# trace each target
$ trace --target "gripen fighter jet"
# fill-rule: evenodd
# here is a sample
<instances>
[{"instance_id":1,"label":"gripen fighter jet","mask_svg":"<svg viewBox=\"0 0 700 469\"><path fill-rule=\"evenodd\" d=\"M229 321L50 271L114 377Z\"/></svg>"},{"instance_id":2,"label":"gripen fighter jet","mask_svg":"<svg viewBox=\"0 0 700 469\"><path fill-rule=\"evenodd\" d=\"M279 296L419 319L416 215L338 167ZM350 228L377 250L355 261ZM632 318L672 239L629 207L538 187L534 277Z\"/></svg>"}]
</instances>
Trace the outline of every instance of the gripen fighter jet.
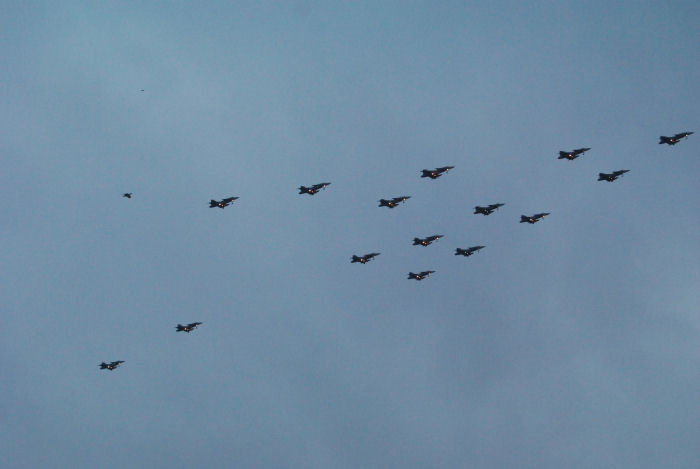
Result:
<instances>
[{"instance_id":1,"label":"gripen fighter jet","mask_svg":"<svg viewBox=\"0 0 700 469\"><path fill-rule=\"evenodd\" d=\"M454 168L454 166L447 166L443 167L440 167L433 170L429 170L423 169L422 172L421 178L423 178L428 177L432 179L436 179L442 175L442 173L445 173Z\"/></svg>"},{"instance_id":2,"label":"gripen fighter jet","mask_svg":"<svg viewBox=\"0 0 700 469\"><path fill-rule=\"evenodd\" d=\"M558 159L564 159L573 160L575 159L587 151L591 149L589 148L578 148L580 149L575 149L569 152L561 151L559 151L559 154Z\"/></svg>"},{"instance_id":3,"label":"gripen fighter jet","mask_svg":"<svg viewBox=\"0 0 700 469\"><path fill-rule=\"evenodd\" d=\"M662 136L658 137L660 138L659 144L663 144L674 145L680 141L681 139L686 138L690 135L694 133L695 132L680 132L682 133L678 133L671 137Z\"/></svg>"},{"instance_id":4,"label":"gripen fighter jet","mask_svg":"<svg viewBox=\"0 0 700 469\"><path fill-rule=\"evenodd\" d=\"M351 263L356 263L358 262L362 264L365 264L377 256L381 254L379 253L370 253L363 256L352 255Z\"/></svg>"},{"instance_id":5,"label":"gripen fighter jet","mask_svg":"<svg viewBox=\"0 0 700 469\"><path fill-rule=\"evenodd\" d=\"M418 281L420 281L428 277L433 273L436 271L423 271L417 274L412 272L409 272L408 277L408 279L414 279Z\"/></svg>"},{"instance_id":6,"label":"gripen fighter jet","mask_svg":"<svg viewBox=\"0 0 700 469\"><path fill-rule=\"evenodd\" d=\"M481 249L482 249L486 246L474 246L466 249L458 248L456 248L455 255L461 255L467 257L471 256L473 254Z\"/></svg>"},{"instance_id":7,"label":"gripen fighter jet","mask_svg":"<svg viewBox=\"0 0 700 469\"><path fill-rule=\"evenodd\" d=\"M401 196L399 197L395 197L391 199L387 200L388 199L381 199L380 198L378 207L382 207L395 208L399 203L404 202L408 199L412 197L408 196Z\"/></svg>"},{"instance_id":8,"label":"gripen fighter jet","mask_svg":"<svg viewBox=\"0 0 700 469\"><path fill-rule=\"evenodd\" d=\"M474 214L482 214L486 216L490 214L495 210L496 210L500 207L506 205L502 203L497 203L495 204L491 204L487 206L476 206L475 209Z\"/></svg>"},{"instance_id":9,"label":"gripen fighter jet","mask_svg":"<svg viewBox=\"0 0 700 469\"><path fill-rule=\"evenodd\" d=\"M122 197L126 198L130 198L129 199L132 197L132 193L124 193L122 196Z\"/></svg>"},{"instance_id":10,"label":"gripen fighter jet","mask_svg":"<svg viewBox=\"0 0 700 469\"><path fill-rule=\"evenodd\" d=\"M628 170L618 170L611 173L599 173L598 181L606 181L610 182L614 181L619 177L620 177L625 173L630 171Z\"/></svg>"},{"instance_id":11,"label":"gripen fighter jet","mask_svg":"<svg viewBox=\"0 0 700 469\"><path fill-rule=\"evenodd\" d=\"M101 369L106 369L111 371L120 366L125 361L121 360L117 360L119 361L115 361L108 363L103 362L99 365Z\"/></svg>"},{"instance_id":12,"label":"gripen fighter jet","mask_svg":"<svg viewBox=\"0 0 700 469\"><path fill-rule=\"evenodd\" d=\"M548 213L539 213L531 216L529 216L521 215L520 223L526 223L533 224L537 222L542 218L550 214Z\"/></svg>"},{"instance_id":13,"label":"gripen fighter jet","mask_svg":"<svg viewBox=\"0 0 700 469\"><path fill-rule=\"evenodd\" d=\"M414 238L413 243L413 245L417 245L426 246L430 245L433 242L443 237L445 235L433 235L422 239L420 238Z\"/></svg>"},{"instance_id":14,"label":"gripen fighter jet","mask_svg":"<svg viewBox=\"0 0 700 469\"><path fill-rule=\"evenodd\" d=\"M310 187L302 186L299 187L299 194L307 194L312 195L316 194L319 190L324 189L329 185L332 183L328 182L324 182L322 183L314 184L314 185Z\"/></svg>"},{"instance_id":15,"label":"gripen fighter jet","mask_svg":"<svg viewBox=\"0 0 700 469\"><path fill-rule=\"evenodd\" d=\"M213 199L210 200L210 208L213 208L218 207L222 209L223 209L234 202L234 201L238 199L240 197L230 197L228 198L224 198L220 201L217 201Z\"/></svg>"},{"instance_id":16,"label":"gripen fighter jet","mask_svg":"<svg viewBox=\"0 0 700 469\"><path fill-rule=\"evenodd\" d=\"M180 332L183 331L188 333L197 328L198 326L202 324L202 322L195 322L185 325L177 324L176 328L176 332Z\"/></svg>"}]
</instances>

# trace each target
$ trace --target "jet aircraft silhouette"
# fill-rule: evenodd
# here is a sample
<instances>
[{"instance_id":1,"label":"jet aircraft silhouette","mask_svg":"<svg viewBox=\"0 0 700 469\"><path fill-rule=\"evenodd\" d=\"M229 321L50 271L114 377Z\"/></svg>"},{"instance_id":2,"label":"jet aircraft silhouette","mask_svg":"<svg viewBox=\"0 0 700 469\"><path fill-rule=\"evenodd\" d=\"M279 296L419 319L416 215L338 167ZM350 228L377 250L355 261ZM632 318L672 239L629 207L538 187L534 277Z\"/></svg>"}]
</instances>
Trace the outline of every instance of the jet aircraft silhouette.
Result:
<instances>
[{"instance_id":1,"label":"jet aircraft silhouette","mask_svg":"<svg viewBox=\"0 0 700 469\"><path fill-rule=\"evenodd\" d=\"M352 255L351 263L356 263L358 262L364 264L368 262L378 255L380 255L380 253L370 253L363 256Z\"/></svg>"},{"instance_id":2,"label":"jet aircraft silhouette","mask_svg":"<svg viewBox=\"0 0 700 469\"><path fill-rule=\"evenodd\" d=\"M444 173L445 173L454 168L454 166L447 166L443 167L440 167L433 170L429 170L423 169L422 172L421 178L423 178L428 177L432 179L436 179L442 175Z\"/></svg>"},{"instance_id":3,"label":"jet aircraft silhouette","mask_svg":"<svg viewBox=\"0 0 700 469\"><path fill-rule=\"evenodd\" d=\"M127 198L131 199L130 198L132 197L132 193L124 193L122 197Z\"/></svg>"},{"instance_id":4,"label":"jet aircraft silhouette","mask_svg":"<svg viewBox=\"0 0 700 469\"><path fill-rule=\"evenodd\" d=\"M456 248L455 253L455 255L461 255L467 257L471 256L473 254L481 249L482 249L486 246L474 246L466 249L458 248Z\"/></svg>"},{"instance_id":5,"label":"jet aircraft silhouette","mask_svg":"<svg viewBox=\"0 0 700 469\"><path fill-rule=\"evenodd\" d=\"M176 332L178 332L183 331L188 333L195 329L200 325L203 323L199 322L193 322L195 323L190 323L186 325L177 324L176 328Z\"/></svg>"},{"instance_id":6,"label":"jet aircraft silhouette","mask_svg":"<svg viewBox=\"0 0 700 469\"><path fill-rule=\"evenodd\" d=\"M221 201L217 201L213 199L210 200L210 208L213 208L218 207L222 209L233 203L235 200L239 198L240 197L231 197L227 198L223 198Z\"/></svg>"},{"instance_id":7,"label":"jet aircraft silhouette","mask_svg":"<svg viewBox=\"0 0 700 469\"><path fill-rule=\"evenodd\" d=\"M413 243L413 245L417 245L426 246L430 245L433 242L443 237L445 235L432 235L434 236L429 236L425 238L414 238Z\"/></svg>"},{"instance_id":8,"label":"jet aircraft silhouette","mask_svg":"<svg viewBox=\"0 0 700 469\"><path fill-rule=\"evenodd\" d=\"M115 361L108 363L103 362L99 365L101 370L102 369L113 370L121 365L125 361L121 360L117 360L119 361Z\"/></svg>"},{"instance_id":9,"label":"jet aircraft silhouette","mask_svg":"<svg viewBox=\"0 0 700 469\"><path fill-rule=\"evenodd\" d=\"M495 204L491 204L487 206L476 206L475 209L474 214L482 214L486 216L490 214L495 210L496 210L500 207L506 205L502 203L497 203Z\"/></svg>"},{"instance_id":10,"label":"jet aircraft silhouette","mask_svg":"<svg viewBox=\"0 0 700 469\"><path fill-rule=\"evenodd\" d=\"M525 223L533 224L539 221L539 220L545 216L549 215L549 213L539 213L531 216L529 216L521 215L520 223Z\"/></svg>"},{"instance_id":11,"label":"jet aircraft silhouette","mask_svg":"<svg viewBox=\"0 0 700 469\"><path fill-rule=\"evenodd\" d=\"M417 274L412 272L409 272L408 277L408 279L414 279L418 281L420 281L428 277L433 273L436 271L423 271Z\"/></svg>"},{"instance_id":12,"label":"jet aircraft silhouette","mask_svg":"<svg viewBox=\"0 0 700 469\"><path fill-rule=\"evenodd\" d=\"M589 148L579 148L569 152L561 151L559 151L559 155L558 159L564 159L573 160L575 159L587 151L591 149Z\"/></svg>"},{"instance_id":13,"label":"jet aircraft silhouette","mask_svg":"<svg viewBox=\"0 0 700 469\"><path fill-rule=\"evenodd\" d=\"M682 133L678 133L671 137L662 136L658 137L660 138L659 144L663 144L674 145L680 141L681 139L686 138L690 135L694 133L695 132L680 132Z\"/></svg>"},{"instance_id":14,"label":"jet aircraft silhouette","mask_svg":"<svg viewBox=\"0 0 700 469\"><path fill-rule=\"evenodd\" d=\"M315 184L310 187L302 186L299 187L299 194L307 194L312 195L316 194L319 190L324 189L329 185L332 184L329 182L322 182L324 183Z\"/></svg>"},{"instance_id":15,"label":"jet aircraft silhouette","mask_svg":"<svg viewBox=\"0 0 700 469\"><path fill-rule=\"evenodd\" d=\"M620 177L625 173L630 171L628 170L618 170L611 173L599 173L598 181L606 181L610 182L614 181L619 177Z\"/></svg>"},{"instance_id":16,"label":"jet aircraft silhouette","mask_svg":"<svg viewBox=\"0 0 700 469\"><path fill-rule=\"evenodd\" d=\"M380 198L378 207L382 207L395 208L400 203L405 201L411 197L409 196L401 196L399 197L395 197L391 199L387 200L388 199L381 199Z\"/></svg>"}]
</instances>

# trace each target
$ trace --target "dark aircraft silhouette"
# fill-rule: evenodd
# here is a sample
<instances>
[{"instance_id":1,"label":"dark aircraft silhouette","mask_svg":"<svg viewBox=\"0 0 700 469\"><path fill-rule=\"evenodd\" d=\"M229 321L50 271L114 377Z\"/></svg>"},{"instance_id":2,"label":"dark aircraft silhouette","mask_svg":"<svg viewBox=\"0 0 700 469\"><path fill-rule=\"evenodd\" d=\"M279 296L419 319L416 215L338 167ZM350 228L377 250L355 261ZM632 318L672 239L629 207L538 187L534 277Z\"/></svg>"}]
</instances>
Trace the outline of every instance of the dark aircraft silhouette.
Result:
<instances>
[{"instance_id":1,"label":"dark aircraft silhouette","mask_svg":"<svg viewBox=\"0 0 700 469\"><path fill-rule=\"evenodd\" d=\"M606 181L610 182L614 181L619 177L620 177L625 173L630 171L628 170L618 170L611 173L599 173L598 181Z\"/></svg>"},{"instance_id":2,"label":"dark aircraft silhouette","mask_svg":"<svg viewBox=\"0 0 700 469\"><path fill-rule=\"evenodd\" d=\"M124 193L123 196L125 198L129 198L129 200L132 196L132 193Z\"/></svg>"},{"instance_id":3,"label":"dark aircraft silhouette","mask_svg":"<svg viewBox=\"0 0 700 469\"><path fill-rule=\"evenodd\" d=\"M530 224L533 224L537 222L542 218L545 216L549 215L549 213L539 213L531 216L529 216L521 215L520 223L524 223L526 222Z\"/></svg>"},{"instance_id":4,"label":"dark aircraft silhouette","mask_svg":"<svg viewBox=\"0 0 700 469\"><path fill-rule=\"evenodd\" d=\"M506 205L502 203L498 203L496 204L491 204L487 206L476 206L475 209L474 214L481 214L485 215L485 216L490 214L495 210L496 210L500 207Z\"/></svg>"},{"instance_id":5,"label":"dark aircraft silhouette","mask_svg":"<svg viewBox=\"0 0 700 469\"><path fill-rule=\"evenodd\" d=\"M422 172L421 178L428 177L432 179L436 179L442 175L442 173L445 173L454 168L454 166L444 166L446 167L441 167L437 168L434 170L429 170L423 169Z\"/></svg>"},{"instance_id":6,"label":"dark aircraft silhouette","mask_svg":"<svg viewBox=\"0 0 700 469\"><path fill-rule=\"evenodd\" d=\"M573 160L575 159L587 151L591 149L589 148L578 148L580 149L575 149L571 152L559 151L559 155L558 159L564 159Z\"/></svg>"},{"instance_id":7,"label":"dark aircraft silhouette","mask_svg":"<svg viewBox=\"0 0 700 469\"><path fill-rule=\"evenodd\" d=\"M400 203L405 201L411 197L409 196L401 196L399 197L395 197L389 200L385 199L381 199L380 198L378 207L382 207L395 208Z\"/></svg>"},{"instance_id":8,"label":"dark aircraft silhouette","mask_svg":"<svg viewBox=\"0 0 700 469\"><path fill-rule=\"evenodd\" d=\"M188 333L195 329L200 325L203 323L199 322L193 322L195 323L191 323L184 326L180 324L179 323L176 327L176 332L178 332L183 331Z\"/></svg>"},{"instance_id":9,"label":"dark aircraft silhouette","mask_svg":"<svg viewBox=\"0 0 700 469\"><path fill-rule=\"evenodd\" d=\"M680 141L681 139L686 138L690 135L694 133L695 132L680 132L682 133L678 133L671 137L662 136L658 137L660 138L659 144L663 144L674 145Z\"/></svg>"},{"instance_id":10,"label":"dark aircraft silhouette","mask_svg":"<svg viewBox=\"0 0 700 469\"><path fill-rule=\"evenodd\" d=\"M210 200L210 208L213 208L218 207L222 209L233 203L235 200L239 198L240 197L231 197L227 198L223 198L221 201L217 201L213 199Z\"/></svg>"},{"instance_id":11,"label":"dark aircraft silhouette","mask_svg":"<svg viewBox=\"0 0 700 469\"><path fill-rule=\"evenodd\" d=\"M363 256L352 255L351 263L356 263L358 262L364 264L368 262L378 255L380 255L380 253L369 253L371 254L366 254Z\"/></svg>"},{"instance_id":12,"label":"dark aircraft silhouette","mask_svg":"<svg viewBox=\"0 0 700 469\"><path fill-rule=\"evenodd\" d=\"M466 249L458 248L456 248L455 255L461 255L467 257L471 256L473 254L481 249L482 249L486 246L474 246Z\"/></svg>"},{"instance_id":13,"label":"dark aircraft silhouette","mask_svg":"<svg viewBox=\"0 0 700 469\"><path fill-rule=\"evenodd\" d=\"M121 365L125 361L119 360L118 361L114 361L109 363L102 362L99 366L100 366L100 369L104 369L113 370Z\"/></svg>"},{"instance_id":14,"label":"dark aircraft silhouette","mask_svg":"<svg viewBox=\"0 0 700 469\"><path fill-rule=\"evenodd\" d=\"M299 187L299 194L307 194L312 195L316 194L319 190L324 189L329 185L332 183L328 182L322 182L324 183L314 184L314 185L310 187L302 186Z\"/></svg>"},{"instance_id":15,"label":"dark aircraft silhouette","mask_svg":"<svg viewBox=\"0 0 700 469\"><path fill-rule=\"evenodd\" d=\"M433 235L422 239L420 238L414 238L413 243L413 245L417 245L426 246L430 245L433 242L443 237L445 235Z\"/></svg>"},{"instance_id":16,"label":"dark aircraft silhouette","mask_svg":"<svg viewBox=\"0 0 700 469\"><path fill-rule=\"evenodd\" d=\"M408 279L414 279L420 281L428 277L433 273L436 271L423 271L417 274L412 272L409 272L408 277Z\"/></svg>"}]
</instances>

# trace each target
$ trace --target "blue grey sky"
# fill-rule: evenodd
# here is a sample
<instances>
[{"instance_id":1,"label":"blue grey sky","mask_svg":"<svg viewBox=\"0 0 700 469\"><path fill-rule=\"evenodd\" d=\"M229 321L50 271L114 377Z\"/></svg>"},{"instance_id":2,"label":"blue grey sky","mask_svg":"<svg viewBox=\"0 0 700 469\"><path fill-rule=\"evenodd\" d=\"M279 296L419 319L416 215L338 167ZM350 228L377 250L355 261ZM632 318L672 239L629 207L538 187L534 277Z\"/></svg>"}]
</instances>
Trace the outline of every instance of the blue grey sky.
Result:
<instances>
[{"instance_id":1,"label":"blue grey sky","mask_svg":"<svg viewBox=\"0 0 700 469\"><path fill-rule=\"evenodd\" d=\"M1 215L0 465L4 468L87 467L396 468L696 468L700 457L700 216L700 4L696 2L314 2L143 1L0 2L0 95ZM420 179L420 169L454 164L455 169L437 180ZM657 144L659 135L698 131L673 147ZM316 196L298 195L296 187L326 181L333 184ZM597 173L629 168L630 172L614 183L596 181ZM558 150L592 147L575 161L557 160ZM412 238L442 233L445 237L428 247L412 247ZM489 217L472 215L474 205L507 204ZM413 197L396 209L377 208L379 198ZM521 214L552 212L535 226L517 223ZM241 197L225 210L207 208L209 199ZM455 247L487 246L469 259L452 255ZM381 252L367 265L349 264L351 255ZM436 270L425 282L407 281L408 271ZM175 333L176 323L203 322L192 334ZM113 372L97 369L101 361L126 360Z\"/></svg>"}]
</instances>

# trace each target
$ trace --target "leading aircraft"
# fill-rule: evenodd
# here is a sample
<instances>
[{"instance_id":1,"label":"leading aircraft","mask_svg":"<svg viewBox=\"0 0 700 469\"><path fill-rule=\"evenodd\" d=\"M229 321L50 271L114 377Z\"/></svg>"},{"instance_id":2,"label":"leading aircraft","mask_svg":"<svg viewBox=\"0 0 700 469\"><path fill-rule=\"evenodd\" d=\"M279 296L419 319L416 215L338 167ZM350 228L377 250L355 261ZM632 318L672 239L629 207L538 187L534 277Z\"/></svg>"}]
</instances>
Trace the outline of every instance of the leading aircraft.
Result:
<instances>
[{"instance_id":1,"label":"leading aircraft","mask_svg":"<svg viewBox=\"0 0 700 469\"><path fill-rule=\"evenodd\" d=\"M442 175L444 173L445 173L454 168L454 166L447 166L443 167L440 167L433 170L429 170L423 169L422 172L421 178L423 178L428 177L432 179L436 179Z\"/></svg>"},{"instance_id":2,"label":"leading aircraft","mask_svg":"<svg viewBox=\"0 0 700 469\"><path fill-rule=\"evenodd\" d=\"M542 218L545 216L549 215L550 213L546 212L548 213L540 213L529 216L521 215L520 223L524 223L526 222L530 224L533 224L537 222Z\"/></svg>"},{"instance_id":3,"label":"leading aircraft","mask_svg":"<svg viewBox=\"0 0 700 469\"><path fill-rule=\"evenodd\" d=\"M458 248L456 248L455 255L461 255L467 257L471 256L473 254L481 249L482 249L486 246L474 246L466 249Z\"/></svg>"},{"instance_id":4,"label":"leading aircraft","mask_svg":"<svg viewBox=\"0 0 700 469\"><path fill-rule=\"evenodd\" d=\"M587 151L591 149L589 148L579 148L569 152L561 151L559 151L559 155L558 159L564 159L573 160L575 159Z\"/></svg>"},{"instance_id":5,"label":"leading aircraft","mask_svg":"<svg viewBox=\"0 0 700 469\"><path fill-rule=\"evenodd\" d=\"M443 235L433 235L422 239L416 237L413 241L413 245L417 245L426 246L430 245L433 242L445 236Z\"/></svg>"},{"instance_id":6,"label":"leading aircraft","mask_svg":"<svg viewBox=\"0 0 700 469\"><path fill-rule=\"evenodd\" d=\"M113 370L121 365L125 361L121 360L117 360L119 361L115 361L108 363L103 362L99 365L100 369L104 369Z\"/></svg>"},{"instance_id":7,"label":"leading aircraft","mask_svg":"<svg viewBox=\"0 0 700 469\"><path fill-rule=\"evenodd\" d=\"M195 323L190 323L186 325L177 324L176 328L176 332L178 332L183 331L188 333L195 329L200 325L203 323L201 322L193 322Z\"/></svg>"},{"instance_id":8,"label":"leading aircraft","mask_svg":"<svg viewBox=\"0 0 700 469\"><path fill-rule=\"evenodd\" d=\"M436 271L423 271L417 274L412 272L409 272L408 277L408 279L414 279L420 281L428 277L433 273Z\"/></svg>"},{"instance_id":9,"label":"leading aircraft","mask_svg":"<svg viewBox=\"0 0 700 469\"><path fill-rule=\"evenodd\" d=\"M497 203L495 204L491 204L487 206L476 206L475 209L474 214L481 214L485 215L485 216L490 214L495 210L496 210L500 207L506 205L502 203Z\"/></svg>"},{"instance_id":10,"label":"leading aircraft","mask_svg":"<svg viewBox=\"0 0 700 469\"><path fill-rule=\"evenodd\" d=\"M408 199L412 197L409 196L401 196L399 197L395 197L391 199L387 200L388 199L380 199L379 201L379 205L377 206L382 207L395 208L399 203L404 202Z\"/></svg>"},{"instance_id":11,"label":"leading aircraft","mask_svg":"<svg viewBox=\"0 0 700 469\"><path fill-rule=\"evenodd\" d=\"M222 209L233 203L233 202L239 198L240 197L230 197L228 198L224 198L220 201L217 201L213 199L210 200L210 208L218 207Z\"/></svg>"},{"instance_id":12,"label":"leading aircraft","mask_svg":"<svg viewBox=\"0 0 700 469\"><path fill-rule=\"evenodd\" d=\"M380 255L380 253L370 253L362 256L353 255L351 259L351 263L356 263L358 262L364 264L368 262L378 255Z\"/></svg>"},{"instance_id":13,"label":"leading aircraft","mask_svg":"<svg viewBox=\"0 0 700 469\"><path fill-rule=\"evenodd\" d=\"M620 177L625 173L630 171L628 170L618 170L611 173L599 173L598 181L606 181L610 182L614 181L619 177Z\"/></svg>"},{"instance_id":14,"label":"leading aircraft","mask_svg":"<svg viewBox=\"0 0 700 469\"><path fill-rule=\"evenodd\" d=\"M132 193L124 193L122 196L122 197L126 198L130 198L129 199L132 197Z\"/></svg>"},{"instance_id":15,"label":"leading aircraft","mask_svg":"<svg viewBox=\"0 0 700 469\"><path fill-rule=\"evenodd\" d=\"M310 187L302 186L299 187L299 194L307 194L312 195L316 194L319 190L324 189L329 185L332 184L329 182L325 182L321 183L315 184Z\"/></svg>"},{"instance_id":16,"label":"leading aircraft","mask_svg":"<svg viewBox=\"0 0 700 469\"><path fill-rule=\"evenodd\" d=\"M662 136L658 137L660 138L659 144L663 144L674 145L680 141L681 139L686 138L690 135L694 133L695 132L680 132L682 133L678 133L671 137Z\"/></svg>"}]
</instances>

